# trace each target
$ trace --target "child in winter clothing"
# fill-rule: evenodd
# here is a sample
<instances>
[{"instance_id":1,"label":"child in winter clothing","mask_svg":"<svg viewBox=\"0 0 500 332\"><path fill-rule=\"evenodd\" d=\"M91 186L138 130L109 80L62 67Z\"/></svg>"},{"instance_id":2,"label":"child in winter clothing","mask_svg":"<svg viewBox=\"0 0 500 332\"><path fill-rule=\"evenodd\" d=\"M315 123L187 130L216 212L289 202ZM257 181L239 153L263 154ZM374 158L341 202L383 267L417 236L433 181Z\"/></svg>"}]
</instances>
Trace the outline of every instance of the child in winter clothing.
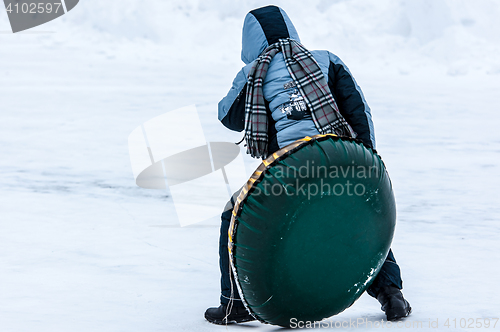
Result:
<instances>
[{"instance_id":1,"label":"child in winter clothing","mask_svg":"<svg viewBox=\"0 0 500 332\"><path fill-rule=\"evenodd\" d=\"M244 22L241 57L246 66L238 73L228 94L219 104L219 119L227 128L237 131L245 131L245 135L248 151L253 157L264 158L281 148L303 137L328 133L359 138L366 146L375 149L375 139L370 109L359 87L342 61L335 55L327 51L309 51L300 44L299 36L288 16L280 7L268 6L254 10L247 14ZM207 309L205 316L208 321L218 324L249 321L253 319L244 308L234 283L230 279L228 248L228 232L231 216L231 210L222 213L219 251L221 275L221 306ZM387 258L375 280L366 292L378 299L389 321L408 316L411 310L409 303L401 296L402 282L399 268L390 250ZM233 303L228 310L228 304L231 299Z\"/></svg>"}]
</instances>

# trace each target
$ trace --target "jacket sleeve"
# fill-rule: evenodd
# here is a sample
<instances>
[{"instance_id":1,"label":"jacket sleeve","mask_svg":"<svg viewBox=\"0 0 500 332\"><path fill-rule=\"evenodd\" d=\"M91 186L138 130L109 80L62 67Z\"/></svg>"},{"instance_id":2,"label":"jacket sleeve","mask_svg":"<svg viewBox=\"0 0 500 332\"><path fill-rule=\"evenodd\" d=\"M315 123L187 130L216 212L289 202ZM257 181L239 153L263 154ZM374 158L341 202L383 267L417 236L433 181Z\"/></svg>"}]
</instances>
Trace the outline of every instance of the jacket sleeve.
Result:
<instances>
[{"instance_id":1,"label":"jacket sleeve","mask_svg":"<svg viewBox=\"0 0 500 332\"><path fill-rule=\"evenodd\" d=\"M375 149L376 147L373 123L370 109L359 86L357 84L347 67L336 55L329 53L330 63L328 73L328 84L341 113L360 139L367 145Z\"/></svg>"},{"instance_id":2,"label":"jacket sleeve","mask_svg":"<svg viewBox=\"0 0 500 332\"><path fill-rule=\"evenodd\" d=\"M246 67L244 67L237 75L233 82L232 86L226 97L221 100L218 105L218 117L222 124L231 130L240 132L244 130L245 122L245 101L247 76L246 71Z\"/></svg>"}]
</instances>

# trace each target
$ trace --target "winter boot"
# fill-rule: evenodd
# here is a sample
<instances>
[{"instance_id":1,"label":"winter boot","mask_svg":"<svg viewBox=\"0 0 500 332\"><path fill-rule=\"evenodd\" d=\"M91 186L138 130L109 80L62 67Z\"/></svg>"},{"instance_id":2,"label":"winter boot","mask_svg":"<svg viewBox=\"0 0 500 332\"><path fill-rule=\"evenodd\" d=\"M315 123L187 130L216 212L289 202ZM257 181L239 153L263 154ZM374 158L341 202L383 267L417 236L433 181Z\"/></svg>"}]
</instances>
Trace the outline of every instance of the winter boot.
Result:
<instances>
[{"instance_id":1,"label":"winter boot","mask_svg":"<svg viewBox=\"0 0 500 332\"><path fill-rule=\"evenodd\" d=\"M381 309L386 313L387 319L388 321L392 321L400 319L408 316L411 312L411 308L409 303L405 300L401 291L397 287L391 286L387 286L389 287L382 288L379 293L377 299L382 305Z\"/></svg>"},{"instance_id":2,"label":"winter boot","mask_svg":"<svg viewBox=\"0 0 500 332\"><path fill-rule=\"evenodd\" d=\"M255 320L255 318L249 314L245 307L233 305L230 311L228 311L228 305L221 304L219 307L208 308L205 313L205 318L210 322L216 324L221 325L246 322Z\"/></svg>"}]
</instances>

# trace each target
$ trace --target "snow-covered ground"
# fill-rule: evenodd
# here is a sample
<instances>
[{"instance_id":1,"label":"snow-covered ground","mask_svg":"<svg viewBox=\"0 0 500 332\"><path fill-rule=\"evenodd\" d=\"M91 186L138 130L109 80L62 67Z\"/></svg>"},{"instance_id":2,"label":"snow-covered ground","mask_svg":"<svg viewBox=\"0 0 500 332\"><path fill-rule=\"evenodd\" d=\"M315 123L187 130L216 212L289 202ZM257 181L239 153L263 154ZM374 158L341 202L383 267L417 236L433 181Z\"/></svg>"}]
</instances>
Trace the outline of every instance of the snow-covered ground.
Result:
<instances>
[{"instance_id":1,"label":"snow-covered ground","mask_svg":"<svg viewBox=\"0 0 500 332\"><path fill-rule=\"evenodd\" d=\"M62 18L23 33L10 34L6 13L0 9L0 262L0 331L221 331L227 329L207 323L202 316L206 307L218 305L219 287L218 256L218 218L181 229L169 192L137 188L133 180L126 139L132 130L153 117L192 103L196 103L208 141L239 141L241 134L228 132L216 119L216 103L226 92L239 66L240 29L246 11L268 3L261 1L175 1L151 3L134 0L84 1ZM499 113L500 97L500 5L497 1L309 0L306 5L298 1L275 1L290 14L306 47L328 49L346 61L372 108L379 150L391 175L398 205L398 222L393 248L402 269L405 295L414 309L406 323L424 322L419 330L431 329L428 323L438 320L439 330L460 330L460 318L475 327L479 319L499 317L500 232L499 169L500 147ZM353 306L331 320L341 322L362 318L375 321L384 318L377 302L365 294ZM254 322L237 326L228 326L227 330L279 330L275 327ZM450 328L443 326L449 317Z\"/></svg>"}]
</instances>

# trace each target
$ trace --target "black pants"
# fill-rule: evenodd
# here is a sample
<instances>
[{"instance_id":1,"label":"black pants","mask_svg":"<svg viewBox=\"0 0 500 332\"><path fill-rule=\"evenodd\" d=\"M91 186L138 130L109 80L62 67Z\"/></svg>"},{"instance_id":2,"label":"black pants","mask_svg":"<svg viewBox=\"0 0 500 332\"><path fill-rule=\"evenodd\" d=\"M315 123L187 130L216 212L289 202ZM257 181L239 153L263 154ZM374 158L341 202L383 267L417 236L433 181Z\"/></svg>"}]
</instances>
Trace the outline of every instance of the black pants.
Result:
<instances>
[{"instance_id":1,"label":"black pants","mask_svg":"<svg viewBox=\"0 0 500 332\"><path fill-rule=\"evenodd\" d=\"M227 304L231 298L231 285L233 292L234 306L243 306L230 268L228 249L228 231L230 224L232 210L229 210L222 213L221 220L219 247L219 262L221 274L221 304ZM367 290L368 294L376 298L382 287L393 285L402 290L402 280L400 274L400 269L395 259L391 249L381 269L372 284Z\"/></svg>"}]
</instances>

